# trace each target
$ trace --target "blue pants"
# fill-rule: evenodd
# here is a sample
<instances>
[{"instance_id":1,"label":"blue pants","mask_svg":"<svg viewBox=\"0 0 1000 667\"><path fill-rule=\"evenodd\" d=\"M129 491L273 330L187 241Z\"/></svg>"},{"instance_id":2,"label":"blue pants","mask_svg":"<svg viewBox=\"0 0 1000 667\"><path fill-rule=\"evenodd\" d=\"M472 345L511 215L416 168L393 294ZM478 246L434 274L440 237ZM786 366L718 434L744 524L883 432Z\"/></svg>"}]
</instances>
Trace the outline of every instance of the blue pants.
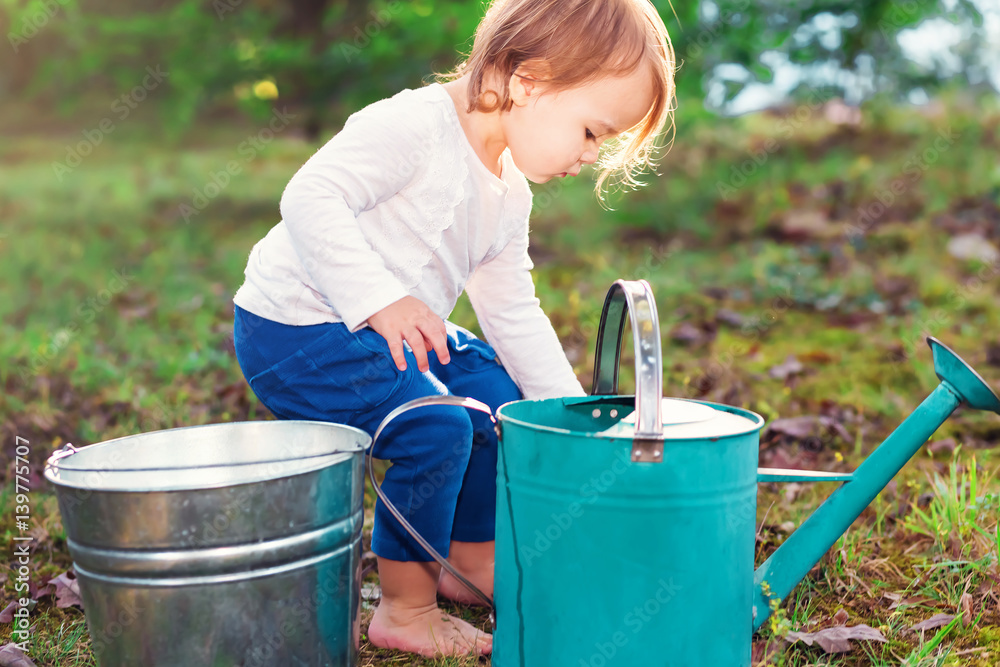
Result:
<instances>
[{"instance_id":1,"label":"blue pants","mask_svg":"<svg viewBox=\"0 0 1000 667\"><path fill-rule=\"evenodd\" d=\"M241 370L260 401L279 419L303 419L349 424L372 435L385 416L399 405L419 397L451 394L476 398L496 410L501 404L521 398L519 390L500 364L493 349L467 331L449 323L448 345L451 357L450 364L442 365L433 351L428 354L430 370L422 374L411 351L406 352L407 371L397 370L384 337L368 327L352 334L342 322L292 327L260 317L235 307L234 344ZM497 436L488 415L448 405L417 408L394 419L379 437L372 456L392 461L381 486L391 501L426 540L442 555L448 555L450 541L485 542L494 540L497 460ZM379 500L376 505L372 549L380 557L400 561L431 561L431 556L410 537Z\"/></svg>"}]
</instances>

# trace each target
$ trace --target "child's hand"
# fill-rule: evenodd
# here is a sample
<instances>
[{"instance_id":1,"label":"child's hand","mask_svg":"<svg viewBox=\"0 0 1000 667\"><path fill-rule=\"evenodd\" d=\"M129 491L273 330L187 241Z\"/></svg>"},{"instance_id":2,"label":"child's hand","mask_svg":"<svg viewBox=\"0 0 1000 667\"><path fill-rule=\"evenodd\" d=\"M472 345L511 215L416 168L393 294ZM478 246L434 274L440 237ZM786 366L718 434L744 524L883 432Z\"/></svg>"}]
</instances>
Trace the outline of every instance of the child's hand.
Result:
<instances>
[{"instance_id":1,"label":"child's hand","mask_svg":"<svg viewBox=\"0 0 1000 667\"><path fill-rule=\"evenodd\" d=\"M444 322L422 301L412 296L406 296L384 308L368 318L368 325L386 339L394 361L401 372L406 370L403 342L407 342L416 358L419 370L425 373L429 368L427 357L428 346L436 352L440 363L448 364L450 359Z\"/></svg>"}]
</instances>

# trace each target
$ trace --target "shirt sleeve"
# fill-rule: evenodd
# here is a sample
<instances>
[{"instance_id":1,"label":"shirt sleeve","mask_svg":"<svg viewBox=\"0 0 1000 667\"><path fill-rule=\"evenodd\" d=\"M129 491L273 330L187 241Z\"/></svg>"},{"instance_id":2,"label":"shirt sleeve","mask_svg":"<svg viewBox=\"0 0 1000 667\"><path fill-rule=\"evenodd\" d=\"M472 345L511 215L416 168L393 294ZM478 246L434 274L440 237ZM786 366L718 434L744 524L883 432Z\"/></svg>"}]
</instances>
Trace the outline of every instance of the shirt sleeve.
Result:
<instances>
[{"instance_id":1,"label":"shirt sleeve","mask_svg":"<svg viewBox=\"0 0 1000 667\"><path fill-rule=\"evenodd\" d=\"M523 234L509 243L499 255L478 267L466 285L466 290L486 338L526 399L537 399L570 396L582 396L586 394L574 373L549 319L541 309L530 273L532 266L528 253L527 224Z\"/></svg>"},{"instance_id":2,"label":"shirt sleeve","mask_svg":"<svg viewBox=\"0 0 1000 667\"><path fill-rule=\"evenodd\" d=\"M407 295L407 291L362 233L357 215L394 195L410 182L432 149L427 143L429 121L417 113L402 113L403 106L387 104L388 99L368 107L349 118L342 130L308 160L293 177L285 189L280 204L281 214L295 249L316 290L323 295L352 332L364 327L368 317Z\"/></svg>"}]
</instances>

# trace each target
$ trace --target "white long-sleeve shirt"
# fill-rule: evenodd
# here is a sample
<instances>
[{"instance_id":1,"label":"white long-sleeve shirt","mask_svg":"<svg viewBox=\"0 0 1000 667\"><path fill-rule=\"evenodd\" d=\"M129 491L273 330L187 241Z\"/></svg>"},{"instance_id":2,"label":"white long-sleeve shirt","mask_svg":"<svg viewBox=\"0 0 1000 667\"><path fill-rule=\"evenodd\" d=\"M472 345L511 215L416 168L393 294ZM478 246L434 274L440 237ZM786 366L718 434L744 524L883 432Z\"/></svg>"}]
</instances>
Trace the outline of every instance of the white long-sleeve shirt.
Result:
<instances>
[{"instance_id":1,"label":"white long-sleeve shirt","mask_svg":"<svg viewBox=\"0 0 1000 667\"><path fill-rule=\"evenodd\" d=\"M251 251L243 284L234 297L235 304L257 315L292 326L341 321L353 331L365 327L370 316L408 294L421 300L444 321L449 317L462 291L467 291L486 339L527 399L585 394L534 292L528 248L528 224L532 191L506 150L499 179L479 159L466 137L451 97L441 84L431 84L372 104L349 117L342 130L308 160L287 185L280 203L282 219Z\"/></svg>"}]
</instances>

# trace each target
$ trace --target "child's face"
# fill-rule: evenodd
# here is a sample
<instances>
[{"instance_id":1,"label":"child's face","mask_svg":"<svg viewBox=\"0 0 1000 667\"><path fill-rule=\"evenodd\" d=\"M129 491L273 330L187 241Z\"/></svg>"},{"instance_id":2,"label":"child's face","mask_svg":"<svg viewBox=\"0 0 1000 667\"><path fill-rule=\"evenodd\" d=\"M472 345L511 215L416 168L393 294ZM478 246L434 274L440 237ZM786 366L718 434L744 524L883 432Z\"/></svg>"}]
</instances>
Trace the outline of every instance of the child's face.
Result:
<instances>
[{"instance_id":1,"label":"child's face","mask_svg":"<svg viewBox=\"0 0 1000 667\"><path fill-rule=\"evenodd\" d=\"M545 94L545 84L515 75L510 80L511 99L515 102L510 111L500 115L505 137L515 163L528 179L536 183L544 183L555 177L577 175L584 164L591 164L597 160L600 145L606 140L638 124L653 105L653 79L643 66L627 75L601 79L575 88Z\"/></svg>"}]
</instances>

